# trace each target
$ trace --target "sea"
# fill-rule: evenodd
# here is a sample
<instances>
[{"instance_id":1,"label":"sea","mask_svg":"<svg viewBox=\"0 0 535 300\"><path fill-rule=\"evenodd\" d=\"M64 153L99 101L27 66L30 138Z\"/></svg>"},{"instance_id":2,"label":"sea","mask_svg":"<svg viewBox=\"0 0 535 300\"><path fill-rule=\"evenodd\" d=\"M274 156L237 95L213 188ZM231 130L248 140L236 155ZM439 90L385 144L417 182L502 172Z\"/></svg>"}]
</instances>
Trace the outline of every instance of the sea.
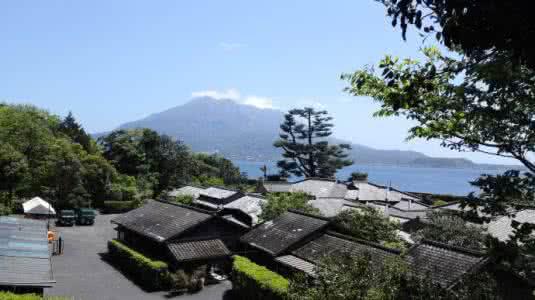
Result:
<instances>
[{"instance_id":1,"label":"sea","mask_svg":"<svg viewBox=\"0 0 535 300\"><path fill-rule=\"evenodd\" d=\"M488 174L493 175L503 173L507 168L500 169L500 168L487 169L483 168L435 168L377 165L354 165L341 169L335 176L340 180L346 180L352 172L364 172L368 173L368 181L383 185L390 185L395 188L405 191L445 194L464 196L472 192L478 192L476 188L469 183L475 180L482 174ZM274 161L266 163L254 161L234 160L234 164L240 167L241 172L245 172L249 178L256 179L264 175L259 168L266 164L269 174L279 173Z\"/></svg>"}]
</instances>

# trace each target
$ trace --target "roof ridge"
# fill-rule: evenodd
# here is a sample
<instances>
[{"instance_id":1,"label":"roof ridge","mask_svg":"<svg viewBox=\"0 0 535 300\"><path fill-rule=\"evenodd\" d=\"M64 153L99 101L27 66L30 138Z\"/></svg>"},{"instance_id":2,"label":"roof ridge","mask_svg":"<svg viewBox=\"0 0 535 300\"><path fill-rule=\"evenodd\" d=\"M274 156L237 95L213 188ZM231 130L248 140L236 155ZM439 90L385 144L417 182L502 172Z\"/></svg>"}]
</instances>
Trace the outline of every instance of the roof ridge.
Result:
<instances>
[{"instance_id":1,"label":"roof ridge","mask_svg":"<svg viewBox=\"0 0 535 300\"><path fill-rule=\"evenodd\" d=\"M240 192L239 190L226 187L220 186L209 186L206 188L204 189L213 188L221 189L223 190L235 192L237 193Z\"/></svg>"},{"instance_id":2,"label":"roof ridge","mask_svg":"<svg viewBox=\"0 0 535 300\"><path fill-rule=\"evenodd\" d=\"M471 249L464 247L451 245L444 243L427 239L422 239L420 243L421 244L427 244L438 247L446 249L463 253L475 256L484 256L487 254L486 253L472 249Z\"/></svg>"},{"instance_id":3,"label":"roof ridge","mask_svg":"<svg viewBox=\"0 0 535 300\"><path fill-rule=\"evenodd\" d=\"M316 215L293 209L288 209L287 212L289 212L305 216L313 218L319 219L330 222L332 220L330 219L322 216Z\"/></svg>"},{"instance_id":4,"label":"roof ridge","mask_svg":"<svg viewBox=\"0 0 535 300\"><path fill-rule=\"evenodd\" d=\"M174 188L173 190L175 190L186 187L191 187L203 189L207 188L202 185L191 184L187 184L185 185L184 185L178 188Z\"/></svg>"},{"instance_id":5,"label":"roof ridge","mask_svg":"<svg viewBox=\"0 0 535 300\"><path fill-rule=\"evenodd\" d=\"M215 213L210 211L195 207L183 204L171 202L170 201L162 200L146 199L149 200L172 205L183 208L188 209L202 213L207 214L214 216L215 214Z\"/></svg>"},{"instance_id":6,"label":"roof ridge","mask_svg":"<svg viewBox=\"0 0 535 300\"><path fill-rule=\"evenodd\" d=\"M362 239L357 238L347 235L333 231L328 230L325 234L328 235L353 242L364 244L370 246L381 249L382 250L396 254L401 254L401 250L386 247L380 244Z\"/></svg>"}]
</instances>

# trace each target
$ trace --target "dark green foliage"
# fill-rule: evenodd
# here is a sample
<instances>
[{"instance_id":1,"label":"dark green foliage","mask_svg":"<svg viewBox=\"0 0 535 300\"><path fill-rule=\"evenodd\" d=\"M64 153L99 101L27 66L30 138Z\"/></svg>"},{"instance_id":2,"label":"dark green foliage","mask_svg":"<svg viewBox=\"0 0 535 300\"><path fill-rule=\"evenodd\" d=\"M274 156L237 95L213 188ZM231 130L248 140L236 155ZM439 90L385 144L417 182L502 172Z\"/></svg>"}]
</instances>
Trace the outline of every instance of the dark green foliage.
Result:
<instances>
[{"instance_id":1,"label":"dark green foliage","mask_svg":"<svg viewBox=\"0 0 535 300\"><path fill-rule=\"evenodd\" d=\"M171 137L164 135L159 136L156 132L149 129L136 129L132 130L118 130L113 132L106 136L99 139L104 149L103 156L112 163L120 173L130 176L135 177L139 190L152 190L150 197L156 197L163 191L171 187L177 186L188 181L188 172L191 166L191 160L188 148L181 142L173 140Z\"/></svg>"},{"instance_id":2,"label":"dark green foliage","mask_svg":"<svg viewBox=\"0 0 535 300\"><path fill-rule=\"evenodd\" d=\"M132 277L135 282L146 289L151 291L158 290L168 287L169 284L168 279L170 278L167 264L161 261L155 261L130 248L116 240L108 241L108 253L112 262L121 268L125 272Z\"/></svg>"},{"instance_id":3,"label":"dark green foliage","mask_svg":"<svg viewBox=\"0 0 535 300\"><path fill-rule=\"evenodd\" d=\"M212 183L222 183L225 185L232 185L244 183L247 177L246 174L241 174L238 167L234 166L230 160L218 155L211 155L200 153L193 154L193 171L192 173L201 185L208 185L209 182L204 179L213 180L220 180ZM211 184L215 186L219 184Z\"/></svg>"},{"instance_id":4,"label":"dark green foliage","mask_svg":"<svg viewBox=\"0 0 535 300\"><path fill-rule=\"evenodd\" d=\"M368 179L368 173L364 172L353 172L350 174L349 181L367 181Z\"/></svg>"},{"instance_id":5,"label":"dark green foliage","mask_svg":"<svg viewBox=\"0 0 535 300\"><path fill-rule=\"evenodd\" d=\"M313 281L303 276L297 276L291 281L289 292L293 299L314 300L395 300L416 299L421 300L428 299L443 300L466 299L501 299L497 293L495 280L487 273L467 274L454 289L448 290L432 282L428 276L416 276L411 273L409 266L401 257L393 256L379 262L373 261L369 253L353 256L343 252L338 255L327 257L316 266L315 270L316 276Z\"/></svg>"},{"instance_id":6,"label":"dark green foliage","mask_svg":"<svg viewBox=\"0 0 535 300\"><path fill-rule=\"evenodd\" d=\"M233 290L237 298L245 300L253 299L262 300L267 300L288 299L287 295L289 284L288 280L282 276L252 262L247 258L239 256L234 256L234 259L232 271L232 276Z\"/></svg>"},{"instance_id":7,"label":"dark green foliage","mask_svg":"<svg viewBox=\"0 0 535 300\"><path fill-rule=\"evenodd\" d=\"M358 238L377 243L392 245L396 244L401 245L401 242L398 237L397 232L400 228L399 223L391 221L379 211L370 207L363 207L359 209L345 210L335 217L333 224L334 227L338 232Z\"/></svg>"},{"instance_id":8,"label":"dark green foliage","mask_svg":"<svg viewBox=\"0 0 535 300\"><path fill-rule=\"evenodd\" d=\"M278 161L277 165L281 171L281 175L288 177L291 174L296 176L329 178L334 176L337 170L352 164L352 161L347 159L348 155L345 151L351 149L350 145L346 144L334 145L330 145L326 139L332 134L332 117L327 116L327 111L316 111L312 108L290 110L285 116L285 120L280 126L281 132L278 139L274 144L274 146L283 150L283 160Z\"/></svg>"},{"instance_id":9,"label":"dark green foliage","mask_svg":"<svg viewBox=\"0 0 535 300\"><path fill-rule=\"evenodd\" d=\"M34 294L17 294L10 292L0 291L0 299L5 300L69 300L72 298L71 297L49 296L45 296Z\"/></svg>"},{"instance_id":10,"label":"dark green foliage","mask_svg":"<svg viewBox=\"0 0 535 300\"><path fill-rule=\"evenodd\" d=\"M315 269L316 277L312 286L307 279L303 277L298 277L292 280L290 287L290 294L296 299L316 300L337 299L378 299L395 299L400 289L401 283L408 269L406 263L398 257L389 258L379 264L373 262L371 258L370 254L366 253L362 255L352 256L342 252L339 255L327 257L317 265Z\"/></svg>"},{"instance_id":11,"label":"dark green foliage","mask_svg":"<svg viewBox=\"0 0 535 300\"><path fill-rule=\"evenodd\" d=\"M489 57L493 53L499 53L508 52L515 63L525 64L531 68L535 68L535 47L530 39L535 29L535 25L531 22L535 4L531 1L478 0L472 1L440 0L428 0L424 1L416 0L401 1L385 0L375 0L385 5L388 15L392 20L392 26L400 26L404 39L409 25L413 25L421 34L434 36L437 40L443 42L450 50L461 51L472 58Z\"/></svg>"},{"instance_id":12,"label":"dark green foliage","mask_svg":"<svg viewBox=\"0 0 535 300\"><path fill-rule=\"evenodd\" d=\"M441 54L437 48L424 48L425 61L421 62L409 59L401 60L388 56L379 63L379 72L370 67L342 77L351 83L346 91L359 96L371 96L382 105L376 116L403 116L414 121L416 125L410 129L409 138L440 139L444 147L460 151L471 151L515 159L524 166L527 171L523 174L517 170L508 171L501 175L484 175L472 184L481 189L481 194L472 193L461 205L472 208L466 217L484 222L488 221L490 217L509 215L515 212L519 207L535 206L535 163L531 154L535 151L535 120L533 116L535 109L535 70L522 65L515 65L508 53L494 53L489 58L475 61L468 59L461 60ZM513 222L516 229L512 240L526 256L529 253L521 241L529 238L535 227L529 224L517 224ZM483 214L475 214L475 208L480 208ZM514 261L505 264L512 265Z\"/></svg>"},{"instance_id":13,"label":"dark green foliage","mask_svg":"<svg viewBox=\"0 0 535 300\"><path fill-rule=\"evenodd\" d=\"M188 205L192 205L194 200L192 196L190 195L180 195L171 200L173 201L181 204Z\"/></svg>"},{"instance_id":14,"label":"dark green foliage","mask_svg":"<svg viewBox=\"0 0 535 300\"><path fill-rule=\"evenodd\" d=\"M93 140L85 131L82 127L75 119L71 112L69 112L68 116L64 118L58 127L59 131L63 133L69 137L72 141L81 145L85 151L89 153L93 153L96 148Z\"/></svg>"},{"instance_id":15,"label":"dark green foliage","mask_svg":"<svg viewBox=\"0 0 535 300\"><path fill-rule=\"evenodd\" d=\"M487 237L484 231L484 229L476 225L469 224L461 218L455 215L442 213L438 211L429 213L428 218L424 227L416 232L413 236L416 240L422 239L426 239L443 243L455 246L477 250L484 248Z\"/></svg>"},{"instance_id":16,"label":"dark green foliage","mask_svg":"<svg viewBox=\"0 0 535 300\"><path fill-rule=\"evenodd\" d=\"M77 133L84 134L83 129L71 118L62 122L60 118L32 106L20 105L1 105L0 110L0 164L0 194L8 193L6 205L15 198L30 198L37 195L45 198L58 208L86 205L93 199L98 197L105 198L109 184L115 179L116 173L115 169L92 146L89 153L80 143L74 141Z\"/></svg>"},{"instance_id":17,"label":"dark green foliage","mask_svg":"<svg viewBox=\"0 0 535 300\"><path fill-rule=\"evenodd\" d=\"M259 216L261 220L271 220L279 216L285 212L290 209L301 211L307 213L318 215L322 215L319 210L308 203L311 198L309 195L301 192L296 193L272 193L267 196L267 201L261 204L262 208L262 212L260 216Z\"/></svg>"},{"instance_id":18,"label":"dark green foliage","mask_svg":"<svg viewBox=\"0 0 535 300\"><path fill-rule=\"evenodd\" d=\"M136 201L104 201L103 204L103 212L108 213L123 213L131 210L135 208L136 208Z\"/></svg>"}]
</instances>

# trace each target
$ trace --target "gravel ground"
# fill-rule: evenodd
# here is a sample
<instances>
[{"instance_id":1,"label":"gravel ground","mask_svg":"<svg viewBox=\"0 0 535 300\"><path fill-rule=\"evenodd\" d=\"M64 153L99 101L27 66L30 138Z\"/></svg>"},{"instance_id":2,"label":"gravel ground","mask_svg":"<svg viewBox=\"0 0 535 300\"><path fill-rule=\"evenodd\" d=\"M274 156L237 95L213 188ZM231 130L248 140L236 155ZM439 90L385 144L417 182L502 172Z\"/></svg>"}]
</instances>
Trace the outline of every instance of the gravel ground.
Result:
<instances>
[{"instance_id":1,"label":"gravel ground","mask_svg":"<svg viewBox=\"0 0 535 300\"><path fill-rule=\"evenodd\" d=\"M142 299L169 299L168 293L164 292L149 293L142 290L113 267L101 259L100 253L106 253L106 242L115 237L116 233L109 221L116 215L98 215L94 226L56 227L64 241L64 251L62 255L52 257L52 265L54 278L57 282L54 287L45 290L45 294L52 295L72 296L77 300L112 300L127 299L131 300ZM176 296L171 299L204 299L209 300L214 299L230 299L228 292L231 288L231 283L227 281L216 285L210 285L197 294Z\"/></svg>"}]
</instances>

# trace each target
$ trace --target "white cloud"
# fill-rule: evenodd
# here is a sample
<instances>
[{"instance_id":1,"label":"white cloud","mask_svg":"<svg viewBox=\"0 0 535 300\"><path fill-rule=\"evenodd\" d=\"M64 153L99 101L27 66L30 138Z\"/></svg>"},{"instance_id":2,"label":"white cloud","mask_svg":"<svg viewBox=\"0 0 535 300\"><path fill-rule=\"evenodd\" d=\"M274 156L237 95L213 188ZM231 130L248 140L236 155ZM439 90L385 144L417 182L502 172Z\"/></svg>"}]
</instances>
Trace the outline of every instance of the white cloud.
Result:
<instances>
[{"instance_id":1,"label":"white cloud","mask_svg":"<svg viewBox=\"0 0 535 300\"><path fill-rule=\"evenodd\" d=\"M241 43L231 42L220 42L219 45L223 50L227 51L231 51L236 50L241 48L246 47L246 45Z\"/></svg>"},{"instance_id":2,"label":"white cloud","mask_svg":"<svg viewBox=\"0 0 535 300\"><path fill-rule=\"evenodd\" d=\"M209 97L213 98L217 100L225 99L229 99L245 105L250 105L262 109L275 109L272 98L251 95L249 96L242 96L239 90L235 89L228 89L220 91L216 90L209 90L193 92L191 97Z\"/></svg>"},{"instance_id":3,"label":"white cloud","mask_svg":"<svg viewBox=\"0 0 535 300\"><path fill-rule=\"evenodd\" d=\"M236 89L228 89L226 90L221 91L211 90L200 91L194 92L192 93L192 97L210 97L219 100L224 99L228 99L238 101L241 97L240 92Z\"/></svg>"},{"instance_id":4,"label":"white cloud","mask_svg":"<svg viewBox=\"0 0 535 300\"><path fill-rule=\"evenodd\" d=\"M264 97L253 96L249 96L242 100L243 105L244 104L254 106L261 109L272 109L274 108L273 101L272 99Z\"/></svg>"}]
</instances>

